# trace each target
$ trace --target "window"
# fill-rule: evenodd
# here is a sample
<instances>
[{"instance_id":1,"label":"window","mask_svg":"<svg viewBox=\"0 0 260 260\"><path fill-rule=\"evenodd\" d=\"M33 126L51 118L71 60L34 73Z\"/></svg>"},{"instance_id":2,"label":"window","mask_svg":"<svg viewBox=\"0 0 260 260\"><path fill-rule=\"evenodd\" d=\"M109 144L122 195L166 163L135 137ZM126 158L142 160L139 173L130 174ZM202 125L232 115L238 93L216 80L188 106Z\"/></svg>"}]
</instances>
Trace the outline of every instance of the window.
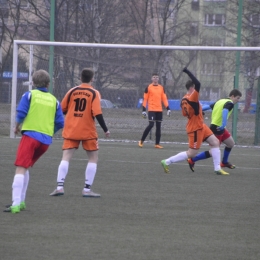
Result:
<instances>
[{"instance_id":1,"label":"window","mask_svg":"<svg viewBox=\"0 0 260 260\"><path fill-rule=\"evenodd\" d=\"M193 36L197 36L198 34L198 23L196 22L192 22L190 25L190 34Z\"/></svg>"},{"instance_id":2,"label":"window","mask_svg":"<svg viewBox=\"0 0 260 260\"><path fill-rule=\"evenodd\" d=\"M3 22L7 24L8 23L8 19L9 15L8 9L0 9L0 18L1 16L0 20L0 24L2 24L2 19L5 21Z\"/></svg>"},{"instance_id":3,"label":"window","mask_svg":"<svg viewBox=\"0 0 260 260\"><path fill-rule=\"evenodd\" d=\"M221 14L206 14L205 17L204 24L208 26L221 26L225 25L225 15Z\"/></svg>"},{"instance_id":4,"label":"window","mask_svg":"<svg viewBox=\"0 0 260 260\"><path fill-rule=\"evenodd\" d=\"M207 38L205 39L203 44L205 44L207 46L224 46L224 39L218 38Z\"/></svg>"},{"instance_id":5,"label":"window","mask_svg":"<svg viewBox=\"0 0 260 260\"><path fill-rule=\"evenodd\" d=\"M199 0L192 0L191 7L192 5L192 10L197 11L199 10Z\"/></svg>"},{"instance_id":6,"label":"window","mask_svg":"<svg viewBox=\"0 0 260 260\"><path fill-rule=\"evenodd\" d=\"M0 6L2 9L5 5L5 8L8 8L7 4L7 0L0 0Z\"/></svg>"},{"instance_id":7,"label":"window","mask_svg":"<svg viewBox=\"0 0 260 260\"><path fill-rule=\"evenodd\" d=\"M254 14L250 15L251 26L252 25L254 27L260 27L260 14Z\"/></svg>"},{"instance_id":8,"label":"window","mask_svg":"<svg viewBox=\"0 0 260 260\"><path fill-rule=\"evenodd\" d=\"M29 4L28 0L16 0L15 3L16 1L16 5L21 7L22 8L29 8Z\"/></svg>"},{"instance_id":9,"label":"window","mask_svg":"<svg viewBox=\"0 0 260 260\"><path fill-rule=\"evenodd\" d=\"M201 74L208 75L220 75L222 71L223 67L223 65L222 64L210 63L204 63L202 69Z\"/></svg>"}]
</instances>

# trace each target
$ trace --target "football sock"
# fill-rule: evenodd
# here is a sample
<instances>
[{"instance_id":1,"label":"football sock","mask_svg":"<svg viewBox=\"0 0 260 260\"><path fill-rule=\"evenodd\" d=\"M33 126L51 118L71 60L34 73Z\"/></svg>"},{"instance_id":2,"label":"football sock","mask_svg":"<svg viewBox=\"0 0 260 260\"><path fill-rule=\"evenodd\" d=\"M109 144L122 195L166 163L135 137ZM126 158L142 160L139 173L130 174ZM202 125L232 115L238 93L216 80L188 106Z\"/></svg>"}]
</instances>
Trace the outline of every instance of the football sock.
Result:
<instances>
[{"instance_id":1,"label":"football sock","mask_svg":"<svg viewBox=\"0 0 260 260\"><path fill-rule=\"evenodd\" d=\"M97 168L97 164L95 163L88 163L86 168L85 175L85 185L84 189L85 191L89 191L91 187L92 183L93 184Z\"/></svg>"},{"instance_id":2,"label":"football sock","mask_svg":"<svg viewBox=\"0 0 260 260\"><path fill-rule=\"evenodd\" d=\"M181 152L177 154L176 155L169 158L165 160L167 165L171 165L170 164L185 160L189 159L188 158L187 153L185 152Z\"/></svg>"},{"instance_id":3,"label":"football sock","mask_svg":"<svg viewBox=\"0 0 260 260\"><path fill-rule=\"evenodd\" d=\"M69 162L64 160L61 160L60 164L58 168L57 181L57 190L59 190L63 188L66 177L68 172L69 166Z\"/></svg>"},{"instance_id":4,"label":"football sock","mask_svg":"<svg viewBox=\"0 0 260 260\"><path fill-rule=\"evenodd\" d=\"M232 149L232 148L225 147L222 161L223 163L227 163L228 161L229 156Z\"/></svg>"},{"instance_id":5,"label":"football sock","mask_svg":"<svg viewBox=\"0 0 260 260\"><path fill-rule=\"evenodd\" d=\"M24 175L22 174L15 174L13 181L12 188L12 199L13 201L12 206L15 206L20 205L21 201L21 195L23 187L24 179Z\"/></svg>"},{"instance_id":6,"label":"football sock","mask_svg":"<svg viewBox=\"0 0 260 260\"><path fill-rule=\"evenodd\" d=\"M217 171L221 169L220 164L220 155L221 157L220 148L218 147L214 148L211 148L210 152L211 150L212 159L213 157L214 170Z\"/></svg>"},{"instance_id":7,"label":"football sock","mask_svg":"<svg viewBox=\"0 0 260 260\"><path fill-rule=\"evenodd\" d=\"M193 163L194 162L201 160L206 159L212 156L210 155L209 151L204 151L206 152L202 152L198 154L193 158L192 159Z\"/></svg>"},{"instance_id":8,"label":"football sock","mask_svg":"<svg viewBox=\"0 0 260 260\"><path fill-rule=\"evenodd\" d=\"M29 171L27 170L24 175L24 179L22 191L21 196L21 202L25 201L26 195L27 190L29 182Z\"/></svg>"}]
</instances>

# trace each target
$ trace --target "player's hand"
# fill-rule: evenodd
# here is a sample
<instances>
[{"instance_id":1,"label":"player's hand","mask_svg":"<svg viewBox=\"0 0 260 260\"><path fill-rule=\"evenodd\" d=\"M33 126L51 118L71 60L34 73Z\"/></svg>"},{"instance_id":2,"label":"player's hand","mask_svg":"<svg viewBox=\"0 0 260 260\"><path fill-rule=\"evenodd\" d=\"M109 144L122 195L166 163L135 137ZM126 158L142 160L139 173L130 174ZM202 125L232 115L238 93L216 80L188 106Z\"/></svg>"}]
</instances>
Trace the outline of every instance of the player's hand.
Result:
<instances>
[{"instance_id":1,"label":"player's hand","mask_svg":"<svg viewBox=\"0 0 260 260\"><path fill-rule=\"evenodd\" d=\"M147 115L146 111L143 111L142 113L142 117L145 118L147 117Z\"/></svg>"},{"instance_id":2,"label":"player's hand","mask_svg":"<svg viewBox=\"0 0 260 260\"><path fill-rule=\"evenodd\" d=\"M188 71L187 67L185 67L184 69L183 67L183 72L187 73Z\"/></svg>"},{"instance_id":3,"label":"player's hand","mask_svg":"<svg viewBox=\"0 0 260 260\"><path fill-rule=\"evenodd\" d=\"M171 114L171 110L167 110L167 116L169 116L170 118Z\"/></svg>"},{"instance_id":4,"label":"player's hand","mask_svg":"<svg viewBox=\"0 0 260 260\"><path fill-rule=\"evenodd\" d=\"M217 130L220 131L224 130L225 126L221 126L217 127Z\"/></svg>"},{"instance_id":5,"label":"player's hand","mask_svg":"<svg viewBox=\"0 0 260 260\"><path fill-rule=\"evenodd\" d=\"M19 126L15 126L14 129L14 133L16 134L20 133L20 127Z\"/></svg>"},{"instance_id":6,"label":"player's hand","mask_svg":"<svg viewBox=\"0 0 260 260\"><path fill-rule=\"evenodd\" d=\"M106 138L110 137L110 131L108 130L105 134Z\"/></svg>"}]
</instances>

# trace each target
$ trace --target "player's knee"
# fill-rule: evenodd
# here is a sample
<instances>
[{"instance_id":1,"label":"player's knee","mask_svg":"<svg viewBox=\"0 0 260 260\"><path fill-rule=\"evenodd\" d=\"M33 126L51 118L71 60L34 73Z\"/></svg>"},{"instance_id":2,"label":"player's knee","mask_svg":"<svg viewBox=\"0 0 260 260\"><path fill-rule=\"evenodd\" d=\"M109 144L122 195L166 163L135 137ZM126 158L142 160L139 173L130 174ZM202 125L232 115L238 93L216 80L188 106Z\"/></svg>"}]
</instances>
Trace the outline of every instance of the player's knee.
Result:
<instances>
[{"instance_id":1,"label":"player's knee","mask_svg":"<svg viewBox=\"0 0 260 260\"><path fill-rule=\"evenodd\" d=\"M154 125L154 122L152 121L149 122L149 126L151 129Z\"/></svg>"}]
</instances>

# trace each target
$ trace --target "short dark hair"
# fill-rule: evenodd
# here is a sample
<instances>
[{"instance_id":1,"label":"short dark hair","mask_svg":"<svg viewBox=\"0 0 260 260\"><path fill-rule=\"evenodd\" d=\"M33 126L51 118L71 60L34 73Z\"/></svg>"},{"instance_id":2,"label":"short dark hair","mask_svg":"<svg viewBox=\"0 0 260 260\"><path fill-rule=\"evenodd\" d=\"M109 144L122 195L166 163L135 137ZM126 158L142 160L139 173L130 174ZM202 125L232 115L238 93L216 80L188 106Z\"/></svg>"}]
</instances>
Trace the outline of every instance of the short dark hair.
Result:
<instances>
[{"instance_id":1,"label":"short dark hair","mask_svg":"<svg viewBox=\"0 0 260 260\"><path fill-rule=\"evenodd\" d=\"M238 89L234 89L230 91L232 92L229 93L229 97L234 96L235 97L240 96L241 98L242 94Z\"/></svg>"},{"instance_id":2,"label":"short dark hair","mask_svg":"<svg viewBox=\"0 0 260 260\"><path fill-rule=\"evenodd\" d=\"M48 86L50 82L50 77L48 72L44 70L40 69L40 70L35 71L32 76L32 79L34 87L38 88L39 87L48 87Z\"/></svg>"},{"instance_id":3,"label":"short dark hair","mask_svg":"<svg viewBox=\"0 0 260 260\"><path fill-rule=\"evenodd\" d=\"M152 76L158 76L160 75L156 72L154 72L153 71Z\"/></svg>"},{"instance_id":4,"label":"short dark hair","mask_svg":"<svg viewBox=\"0 0 260 260\"><path fill-rule=\"evenodd\" d=\"M92 69L88 68L84 68L81 73L81 79L82 83L88 83L93 79L94 75L94 71Z\"/></svg>"},{"instance_id":5,"label":"short dark hair","mask_svg":"<svg viewBox=\"0 0 260 260\"><path fill-rule=\"evenodd\" d=\"M193 86L194 84L195 83L191 80L188 80L186 83L186 89L189 90L189 88Z\"/></svg>"}]
</instances>

